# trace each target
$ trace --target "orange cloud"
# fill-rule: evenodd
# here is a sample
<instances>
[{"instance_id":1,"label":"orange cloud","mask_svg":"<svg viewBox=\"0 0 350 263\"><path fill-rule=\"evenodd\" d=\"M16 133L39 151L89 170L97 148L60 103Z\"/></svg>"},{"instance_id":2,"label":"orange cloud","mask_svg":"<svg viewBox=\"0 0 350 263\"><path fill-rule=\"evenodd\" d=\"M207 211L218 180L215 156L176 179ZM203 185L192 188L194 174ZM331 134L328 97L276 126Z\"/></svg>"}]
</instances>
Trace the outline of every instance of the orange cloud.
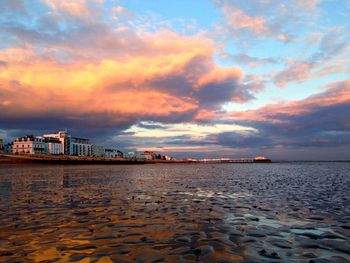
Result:
<instances>
[{"instance_id":1,"label":"orange cloud","mask_svg":"<svg viewBox=\"0 0 350 263\"><path fill-rule=\"evenodd\" d=\"M7 86L14 85L10 80L16 80L17 85L21 87L19 91L12 94L10 106L24 108L30 111L41 111L65 109L71 109L74 113L91 112L101 112L106 111L132 114L153 115L167 115L176 112L182 112L197 109L196 101L192 99L184 97L176 97L160 91L152 90L152 87L142 87L143 80L162 70L158 67L162 64L155 59L147 61L150 66L148 70L144 70L144 59L136 59L126 64L113 61L103 61L99 64L95 65L71 65L65 67L59 64L43 62L32 65L25 64L12 66L0 73L3 82L9 81ZM115 88L111 92L104 88L113 84ZM5 85L2 85L1 89L6 95ZM171 69L164 68L164 72ZM27 91L24 95L22 89ZM125 82L130 82L126 87Z\"/></svg>"},{"instance_id":2,"label":"orange cloud","mask_svg":"<svg viewBox=\"0 0 350 263\"><path fill-rule=\"evenodd\" d=\"M243 71L239 68L218 68L216 67L211 71L207 74L203 76L199 79L197 83L196 88L199 89L204 86L209 84L212 83L222 82L228 79L241 79L243 76Z\"/></svg>"},{"instance_id":3,"label":"orange cloud","mask_svg":"<svg viewBox=\"0 0 350 263\"><path fill-rule=\"evenodd\" d=\"M108 113L146 117L167 116L175 114L190 113L199 110L200 99L193 95L197 88L208 84L239 80L244 73L238 68L218 68L212 60L214 50L212 42L200 35L192 36L181 36L175 33L167 31L161 31L154 34L146 33L140 34L146 47L142 53L132 56L102 58L98 61L77 60L73 63L64 64L57 61L53 58L38 56L31 47L4 50L0 51L0 61L6 61L7 65L0 73L1 84L0 89L0 104L7 109L8 114L17 115L29 115L33 113L58 112L69 112L69 115L80 115L92 113ZM168 79L178 78L186 82L188 87L184 88L178 84L173 85ZM165 79L161 85L154 85L160 79Z\"/></svg>"}]
</instances>

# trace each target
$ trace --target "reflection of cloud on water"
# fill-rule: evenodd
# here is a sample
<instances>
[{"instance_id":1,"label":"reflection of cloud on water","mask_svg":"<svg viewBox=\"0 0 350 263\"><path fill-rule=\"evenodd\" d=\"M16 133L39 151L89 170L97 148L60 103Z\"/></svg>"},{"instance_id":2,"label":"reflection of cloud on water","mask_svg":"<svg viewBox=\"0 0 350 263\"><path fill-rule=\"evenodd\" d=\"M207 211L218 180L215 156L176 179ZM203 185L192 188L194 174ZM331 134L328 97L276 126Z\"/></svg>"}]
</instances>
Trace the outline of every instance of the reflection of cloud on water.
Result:
<instances>
[{"instance_id":1,"label":"reflection of cloud on water","mask_svg":"<svg viewBox=\"0 0 350 263\"><path fill-rule=\"evenodd\" d=\"M248 197L252 196L251 194L246 192L229 193L217 192L219 191L204 190L200 188L197 188L197 190L193 192L186 192L188 191L179 192L179 194L181 194L195 197L206 198L211 198L213 197L225 199L235 199Z\"/></svg>"}]
</instances>

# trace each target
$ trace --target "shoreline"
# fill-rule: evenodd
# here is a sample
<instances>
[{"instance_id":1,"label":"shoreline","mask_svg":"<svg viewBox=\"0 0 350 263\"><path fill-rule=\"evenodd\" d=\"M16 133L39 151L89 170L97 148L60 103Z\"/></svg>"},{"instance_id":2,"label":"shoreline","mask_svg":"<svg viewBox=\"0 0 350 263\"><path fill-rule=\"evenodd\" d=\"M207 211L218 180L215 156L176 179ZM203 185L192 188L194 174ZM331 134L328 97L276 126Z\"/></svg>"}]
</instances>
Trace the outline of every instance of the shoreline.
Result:
<instances>
[{"instance_id":1,"label":"shoreline","mask_svg":"<svg viewBox=\"0 0 350 263\"><path fill-rule=\"evenodd\" d=\"M21 164L30 163L53 164L105 164L109 165L136 164L159 164L164 163L168 164L201 163L207 163L211 164L220 163L271 163L271 159L261 160L256 160L252 158L232 159L228 159L220 160L216 159L210 160L189 160L185 159L173 160L163 160L159 159L153 160L136 159L116 158L92 157L82 156L74 156L60 155L56 156L52 155L22 155L4 154L0 154L0 164Z\"/></svg>"}]
</instances>

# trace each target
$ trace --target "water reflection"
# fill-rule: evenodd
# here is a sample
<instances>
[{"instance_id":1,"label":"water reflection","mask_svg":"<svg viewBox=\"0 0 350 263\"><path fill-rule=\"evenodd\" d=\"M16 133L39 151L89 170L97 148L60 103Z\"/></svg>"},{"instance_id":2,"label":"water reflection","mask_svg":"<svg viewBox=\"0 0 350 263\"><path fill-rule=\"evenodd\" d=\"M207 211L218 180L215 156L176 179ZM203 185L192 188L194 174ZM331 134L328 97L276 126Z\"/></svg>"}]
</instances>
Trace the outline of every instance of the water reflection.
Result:
<instances>
[{"instance_id":1,"label":"water reflection","mask_svg":"<svg viewBox=\"0 0 350 263\"><path fill-rule=\"evenodd\" d=\"M0 197L10 197L10 196L12 192L12 185L11 181L2 181L4 182L0 182Z\"/></svg>"},{"instance_id":2,"label":"water reflection","mask_svg":"<svg viewBox=\"0 0 350 263\"><path fill-rule=\"evenodd\" d=\"M28 165L22 166L2 165L0 169L0 261L7 262L158 262L200 261L209 262L301 262L345 262L349 261L350 217L348 189L350 165L345 163L324 165L316 164L281 164L261 165L257 164L185 165L103 166L52 166Z\"/></svg>"}]
</instances>

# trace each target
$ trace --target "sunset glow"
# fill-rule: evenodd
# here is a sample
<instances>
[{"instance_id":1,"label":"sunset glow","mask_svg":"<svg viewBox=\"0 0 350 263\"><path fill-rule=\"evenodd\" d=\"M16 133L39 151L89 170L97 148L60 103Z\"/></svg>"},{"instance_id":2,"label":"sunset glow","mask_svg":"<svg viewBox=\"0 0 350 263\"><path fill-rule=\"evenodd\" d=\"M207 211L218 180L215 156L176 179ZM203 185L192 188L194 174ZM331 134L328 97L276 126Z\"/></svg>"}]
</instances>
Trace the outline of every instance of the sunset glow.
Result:
<instances>
[{"instance_id":1,"label":"sunset glow","mask_svg":"<svg viewBox=\"0 0 350 263\"><path fill-rule=\"evenodd\" d=\"M348 1L309 0L278 1L198 0L190 1L88 0L35 0L23 1L1 0L0 8L0 137L8 141L24 134L41 134L66 129L104 145L114 145L126 151L158 150L180 157L214 157L267 156L277 159L350 159L350 22L350 5Z\"/></svg>"}]
</instances>

